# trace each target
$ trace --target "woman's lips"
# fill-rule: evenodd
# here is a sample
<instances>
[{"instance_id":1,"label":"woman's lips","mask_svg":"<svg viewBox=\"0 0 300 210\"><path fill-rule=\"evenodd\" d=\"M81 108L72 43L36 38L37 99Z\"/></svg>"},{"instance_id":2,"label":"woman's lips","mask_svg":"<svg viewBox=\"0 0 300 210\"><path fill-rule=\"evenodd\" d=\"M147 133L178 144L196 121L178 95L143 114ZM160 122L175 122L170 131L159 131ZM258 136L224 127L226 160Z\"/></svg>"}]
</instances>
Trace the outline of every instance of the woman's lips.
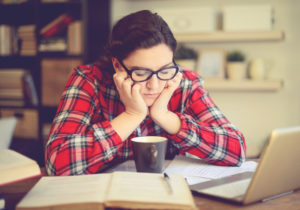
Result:
<instances>
[{"instance_id":1,"label":"woman's lips","mask_svg":"<svg viewBox=\"0 0 300 210\"><path fill-rule=\"evenodd\" d=\"M144 94L144 96L150 98L154 98L158 97L159 94L155 93L151 94Z\"/></svg>"}]
</instances>

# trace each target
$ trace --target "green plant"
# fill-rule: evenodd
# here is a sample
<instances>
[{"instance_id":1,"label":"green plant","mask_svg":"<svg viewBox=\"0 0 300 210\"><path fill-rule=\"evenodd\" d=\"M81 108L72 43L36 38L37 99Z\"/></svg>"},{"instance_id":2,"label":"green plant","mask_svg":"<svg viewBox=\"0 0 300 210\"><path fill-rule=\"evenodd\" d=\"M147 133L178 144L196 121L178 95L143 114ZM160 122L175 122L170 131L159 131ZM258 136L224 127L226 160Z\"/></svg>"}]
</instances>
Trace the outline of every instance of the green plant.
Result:
<instances>
[{"instance_id":1,"label":"green plant","mask_svg":"<svg viewBox=\"0 0 300 210\"><path fill-rule=\"evenodd\" d=\"M174 57L176 59L197 59L198 54L197 53L196 51L183 45L180 45L176 51Z\"/></svg>"},{"instance_id":2,"label":"green plant","mask_svg":"<svg viewBox=\"0 0 300 210\"><path fill-rule=\"evenodd\" d=\"M241 51L235 50L237 51L233 51L227 54L227 61L232 62L243 62L245 60L245 56Z\"/></svg>"}]
</instances>

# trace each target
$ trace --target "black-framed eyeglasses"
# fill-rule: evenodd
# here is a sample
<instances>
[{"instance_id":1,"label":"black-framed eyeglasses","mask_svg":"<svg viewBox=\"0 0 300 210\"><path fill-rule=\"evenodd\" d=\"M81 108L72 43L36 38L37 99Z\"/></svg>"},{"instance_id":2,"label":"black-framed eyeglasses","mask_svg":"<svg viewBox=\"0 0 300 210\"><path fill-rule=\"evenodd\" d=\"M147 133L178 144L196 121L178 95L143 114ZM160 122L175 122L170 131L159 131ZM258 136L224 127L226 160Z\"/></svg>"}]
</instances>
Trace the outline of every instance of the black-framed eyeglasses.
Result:
<instances>
[{"instance_id":1,"label":"black-framed eyeglasses","mask_svg":"<svg viewBox=\"0 0 300 210\"><path fill-rule=\"evenodd\" d=\"M164 68L157 70L159 71L155 71L145 68L134 68L130 70L119 60L119 62L125 70L130 76L133 81L136 82L143 82L149 80L155 73L158 78L159 79L165 81L173 79L177 74L179 71L179 66L175 63L174 59L173 62L174 64L175 65Z\"/></svg>"}]
</instances>

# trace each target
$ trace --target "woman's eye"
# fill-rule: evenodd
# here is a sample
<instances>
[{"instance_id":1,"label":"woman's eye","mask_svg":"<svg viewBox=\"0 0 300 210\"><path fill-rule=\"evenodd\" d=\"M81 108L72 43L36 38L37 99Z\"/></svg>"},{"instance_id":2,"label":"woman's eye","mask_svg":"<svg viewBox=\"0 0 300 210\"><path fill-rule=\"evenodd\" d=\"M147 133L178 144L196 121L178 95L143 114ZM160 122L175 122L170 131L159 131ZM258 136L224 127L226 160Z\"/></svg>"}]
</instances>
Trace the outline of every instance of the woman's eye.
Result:
<instances>
[{"instance_id":1,"label":"woman's eye","mask_svg":"<svg viewBox=\"0 0 300 210\"><path fill-rule=\"evenodd\" d=\"M169 70L164 70L159 73L163 74L168 74L169 72Z\"/></svg>"},{"instance_id":2,"label":"woman's eye","mask_svg":"<svg viewBox=\"0 0 300 210\"><path fill-rule=\"evenodd\" d=\"M146 76L150 74L150 72L141 70L136 71L132 72L137 76Z\"/></svg>"}]
</instances>

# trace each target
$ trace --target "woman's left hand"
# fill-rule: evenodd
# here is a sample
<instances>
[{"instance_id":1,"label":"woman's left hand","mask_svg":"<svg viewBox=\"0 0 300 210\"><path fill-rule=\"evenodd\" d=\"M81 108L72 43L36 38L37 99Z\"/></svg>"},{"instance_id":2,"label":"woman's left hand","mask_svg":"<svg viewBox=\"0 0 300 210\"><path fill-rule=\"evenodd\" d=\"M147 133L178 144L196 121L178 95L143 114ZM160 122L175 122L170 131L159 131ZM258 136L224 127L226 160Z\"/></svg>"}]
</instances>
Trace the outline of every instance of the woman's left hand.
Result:
<instances>
[{"instance_id":1,"label":"woman's left hand","mask_svg":"<svg viewBox=\"0 0 300 210\"><path fill-rule=\"evenodd\" d=\"M149 109L149 113L151 118L157 123L159 124L159 123L168 113L169 112L168 108L168 104L172 95L174 92L178 87L181 81L182 77L182 73L179 72L172 80L167 81L167 83L164 89L154 103Z\"/></svg>"}]
</instances>

